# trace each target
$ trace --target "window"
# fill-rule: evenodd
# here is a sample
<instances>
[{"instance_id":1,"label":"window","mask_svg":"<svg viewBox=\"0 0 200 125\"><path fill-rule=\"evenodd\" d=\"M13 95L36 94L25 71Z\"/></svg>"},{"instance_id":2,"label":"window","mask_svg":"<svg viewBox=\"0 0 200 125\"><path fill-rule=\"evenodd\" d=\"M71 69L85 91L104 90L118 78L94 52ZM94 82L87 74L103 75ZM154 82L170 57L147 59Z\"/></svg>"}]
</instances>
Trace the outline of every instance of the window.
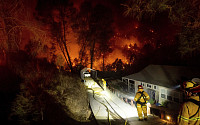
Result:
<instances>
[{"instance_id":1,"label":"window","mask_svg":"<svg viewBox=\"0 0 200 125\"><path fill-rule=\"evenodd\" d=\"M174 101L177 102L179 102L179 98L175 98L174 96Z\"/></svg>"},{"instance_id":2,"label":"window","mask_svg":"<svg viewBox=\"0 0 200 125\"><path fill-rule=\"evenodd\" d=\"M172 97L173 93L171 90L167 90L167 99L171 101L172 101Z\"/></svg>"},{"instance_id":3,"label":"window","mask_svg":"<svg viewBox=\"0 0 200 125\"><path fill-rule=\"evenodd\" d=\"M168 94L167 99L171 101L172 101L172 96L169 96Z\"/></svg>"},{"instance_id":4,"label":"window","mask_svg":"<svg viewBox=\"0 0 200 125\"><path fill-rule=\"evenodd\" d=\"M157 89L157 86L154 86L154 89Z\"/></svg>"},{"instance_id":5,"label":"window","mask_svg":"<svg viewBox=\"0 0 200 125\"><path fill-rule=\"evenodd\" d=\"M130 87L129 85L130 89L129 87L130 91L131 92L135 93L135 81L133 80L129 80L129 83Z\"/></svg>"},{"instance_id":6,"label":"window","mask_svg":"<svg viewBox=\"0 0 200 125\"><path fill-rule=\"evenodd\" d=\"M145 84L141 82L141 84L144 88Z\"/></svg>"},{"instance_id":7,"label":"window","mask_svg":"<svg viewBox=\"0 0 200 125\"><path fill-rule=\"evenodd\" d=\"M161 98L165 98L164 99L166 98L165 89L161 89Z\"/></svg>"},{"instance_id":8,"label":"window","mask_svg":"<svg viewBox=\"0 0 200 125\"><path fill-rule=\"evenodd\" d=\"M123 79L123 82L128 83L128 80L127 79Z\"/></svg>"},{"instance_id":9,"label":"window","mask_svg":"<svg viewBox=\"0 0 200 125\"><path fill-rule=\"evenodd\" d=\"M161 98L165 98L167 96L165 94L161 94Z\"/></svg>"},{"instance_id":10,"label":"window","mask_svg":"<svg viewBox=\"0 0 200 125\"><path fill-rule=\"evenodd\" d=\"M130 83L134 84L136 82L133 80L129 80L129 84Z\"/></svg>"},{"instance_id":11,"label":"window","mask_svg":"<svg viewBox=\"0 0 200 125\"><path fill-rule=\"evenodd\" d=\"M146 87L151 88L151 85L149 84L146 85L148 86Z\"/></svg>"}]
</instances>

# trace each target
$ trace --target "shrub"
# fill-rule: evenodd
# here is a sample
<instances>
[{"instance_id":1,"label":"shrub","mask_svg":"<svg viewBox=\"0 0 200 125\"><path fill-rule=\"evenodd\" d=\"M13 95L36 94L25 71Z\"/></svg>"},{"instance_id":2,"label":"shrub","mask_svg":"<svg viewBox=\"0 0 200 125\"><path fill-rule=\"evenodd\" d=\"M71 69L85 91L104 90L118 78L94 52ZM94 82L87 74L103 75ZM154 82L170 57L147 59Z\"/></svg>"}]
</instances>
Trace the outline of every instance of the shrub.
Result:
<instances>
[{"instance_id":1,"label":"shrub","mask_svg":"<svg viewBox=\"0 0 200 125\"><path fill-rule=\"evenodd\" d=\"M77 76L71 76L64 74L61 72L59 75L57 74L53 81L57 83L58 84L49 90L46 91L51 95L63 106L66 113L72 118L78 121L86 121L88 120L91 113L89 106L87 94L85 86L81 83L81 79Z\"/></svg>"},{"instance_id":2,"label":"shrub","mask_svg":"<svg viewBox=\"0 0 200 125\"><path fill-rule=\"evenodd\" d=\"M41 121L41 117L40 110L37 105L38 105L38 101L35 96L26 96L27 90L25 88L23 82L21 85L21 92L18 94L17 95L15 99L12 103L11 108L10 120L13 121L17 122L21 125L29 125L33 122L35 123L39 123Z\"/></svg>"}]
</instances>

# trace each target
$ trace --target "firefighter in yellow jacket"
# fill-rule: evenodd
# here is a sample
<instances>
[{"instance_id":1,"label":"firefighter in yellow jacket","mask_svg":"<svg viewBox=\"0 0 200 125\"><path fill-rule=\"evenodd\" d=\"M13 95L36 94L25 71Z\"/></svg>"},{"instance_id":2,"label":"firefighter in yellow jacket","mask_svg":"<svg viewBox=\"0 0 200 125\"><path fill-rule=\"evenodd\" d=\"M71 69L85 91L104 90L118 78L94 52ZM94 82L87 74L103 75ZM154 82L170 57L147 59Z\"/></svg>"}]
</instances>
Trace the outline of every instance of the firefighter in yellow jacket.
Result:
<instances>
[{"instance_id":1,"label":"firefighter in yellow jacket","mask_svg":"<svg viewBox=\"0 0 200 125\"><path fill-rule=\"evenodd\" d=\"M183 104L179 113L178 118L178 122L177 120L178 125L200 125L200 108L199 110L200 101L199 92L200 88L200 84L197 83L193 81L186 81L188 82L184 82L182 88L183 86L184 93L187 98L187 99Z\"/></svg>"},{"instance_id":2,"label":"firefighter in yellow jacket","mask_svg":"<svg viewBox=\"0 0 200 125\"><path fill-rule=\"evenodd\" d=\"M144 120L148 120L147 119L147 102L150 98L148 94L144 91L143 92L143 88L142 85L138 85L138 90L134 99L136 101L138 114L139 120L140 121L142 121L143 119L142 111L144 115Z\"/></svg>"},{"instance_id":3,"label":"firefighter in yellow jacket","mask_svg":"<svg viewBox=\"0 0 200 125\"><path fill-rule=\"evenodd\" d=\"M106 90L106 80L102 79L103 85L104 90Z\"/></svg>"}]
</instances>

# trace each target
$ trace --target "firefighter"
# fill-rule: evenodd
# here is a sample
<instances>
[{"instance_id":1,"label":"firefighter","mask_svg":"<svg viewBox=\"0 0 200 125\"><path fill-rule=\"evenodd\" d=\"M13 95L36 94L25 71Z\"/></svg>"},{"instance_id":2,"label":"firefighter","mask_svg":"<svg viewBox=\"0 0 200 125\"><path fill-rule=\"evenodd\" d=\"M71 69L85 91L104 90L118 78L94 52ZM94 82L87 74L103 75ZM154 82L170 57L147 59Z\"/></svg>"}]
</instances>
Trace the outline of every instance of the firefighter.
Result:
<instances>
[{"instance_id":1,"label":"firefighter","mask_svg":"<svg viewBox=\"0 0 200 125\"><path fill-rule=\"evenodd\" d=\"M103 85L104 90L106 90L106 80L102 79Z\"/></svg>"},{"instance_id":2,"label":"firefighter","mask_svg":"<svg viewBox=\"0 0 200 125\"><path fill-rule=\"evenodd\" d=\"M197 83L193 81L186 81L188 82L184 82L182 86L183 88L183 90L187 100L184 102L179 113L177 122L178 124L179 125L200 125L200 110L199 112L200 99L199 95L200 89L200 84Z\"/></svg>"},{"instance_id":3,"label":"firefighter","mask_svg":"<svg viewBox=\"0 0 200 125\"><path fill-rule=\"evenodd\" d=\"M142 111L144 115L144 120L148 120L147 119L147 102L150 98L148 94L143 90L143 86L142 85L138 85L138 90L134 99L136 101L137 109L138 113L139 121L142 121L143 119L143 118Z\"/></svg>"}]
</instances>

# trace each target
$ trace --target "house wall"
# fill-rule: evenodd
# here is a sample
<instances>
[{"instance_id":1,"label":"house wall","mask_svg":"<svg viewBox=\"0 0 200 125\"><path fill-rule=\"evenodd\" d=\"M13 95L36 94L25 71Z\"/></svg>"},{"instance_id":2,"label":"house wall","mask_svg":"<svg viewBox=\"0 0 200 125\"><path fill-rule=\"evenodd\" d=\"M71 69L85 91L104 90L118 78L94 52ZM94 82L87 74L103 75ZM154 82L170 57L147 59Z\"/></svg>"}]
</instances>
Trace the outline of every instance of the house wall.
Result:
<instances>
[{"instance_id":1,"label":"house wall","mask_svg":"<svg viewBox=\"0 0 200 125\"><path fill-rule=\"evenodd\" d=\"M161 90L159 90L160 92L159 96L160 100L159 103L161 103L165 101L174 102L178 103L182 103L183 99L183 97L182 92L176 91L174 89L163 87L158 88ZM165 94L165 96L162 95Z\"/></svg>"},{"instance_id":2,"label":"house wall","mask_svg":"<svg viewBox=\"0 0 200 125\"><path fill-rule=\"evenodd\" d=\"M155 97L154 97L157 104L158 103L162 104L167 101L171 104L169 105L173 105L177 106L177 104L180 104L183 100L182 92L176 91L174 89L168 88L161 86L155 85L150 83L146 83L141 81L134 80L135 79L129 79L124 77L123 76L122 81L126 82L127 86L130 84L129 81L132 80L134 81L135 87L134 86L135 93L134 91L135 95L138 90L138 85L142 85L144 89L144 91L145 91L152 97L153 95L150 94L155 93Z\"/></svg>"},{"instance_id":3,"label":"house wall","mask_svg":"<svg viewBox=\"0 0 200 125\"><path fill-rule=\"evenodd\" d=\"M124 77L122 77L122 80L125 84L127 86L126 91L130 90L129 89L129 79Z\"/></svg>"},{"instance_id":4,"label":"house wall","mask_svg":"<svg viewBox=\"0 0 200 125\"><path fill-rule=\"evenodd\" d=\"M167 90L169 90L165 87L161 87L160 85L159 90L160 94L159 95L159 99L158 103L163 104L166 100L167 102Z\"/></svg>"}]
</instances>

